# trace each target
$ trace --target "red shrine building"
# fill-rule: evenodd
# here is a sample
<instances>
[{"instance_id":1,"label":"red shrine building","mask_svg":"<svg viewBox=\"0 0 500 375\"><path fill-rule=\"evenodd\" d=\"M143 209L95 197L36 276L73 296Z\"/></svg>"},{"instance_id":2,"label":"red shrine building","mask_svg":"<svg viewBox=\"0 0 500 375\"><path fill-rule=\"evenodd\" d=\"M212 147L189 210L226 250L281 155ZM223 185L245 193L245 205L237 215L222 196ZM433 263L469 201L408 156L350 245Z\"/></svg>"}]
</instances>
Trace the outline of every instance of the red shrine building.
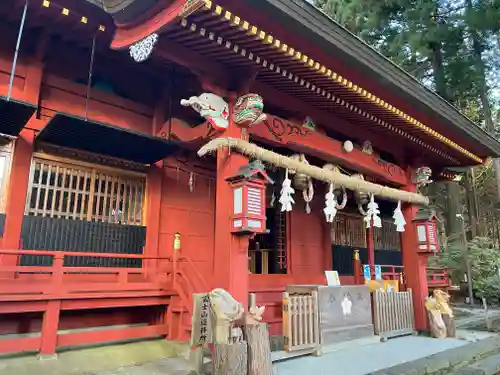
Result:
<instances>
[{"instance_id":1,"label":"red shrine building","mask_svg":"<svg viewBox=\"0 0 500 375\"><path fill-rule=\"evenodd\" d=\"M382 266L383 277L401 281L400 287L412 288L416 329L427 329L424 301L430 286L446 286L426 268L428 256L439 249L434 218L416 213L429 203L419 188L432 180L454 179L453 167L476 166L500 155L500 144L450 105L304 0L28 0L3 0L0 5L0 190L0 336L0 353L30 351L52 355L58 348L116 340L156 337L188 339L193 307L192 294L223 287L245 305L253 292L273 335L282 335L282 294L288 284L325 284L325 270L338 270L342 285L360 283L362 265Z\"/></svg>"}]
</instances>

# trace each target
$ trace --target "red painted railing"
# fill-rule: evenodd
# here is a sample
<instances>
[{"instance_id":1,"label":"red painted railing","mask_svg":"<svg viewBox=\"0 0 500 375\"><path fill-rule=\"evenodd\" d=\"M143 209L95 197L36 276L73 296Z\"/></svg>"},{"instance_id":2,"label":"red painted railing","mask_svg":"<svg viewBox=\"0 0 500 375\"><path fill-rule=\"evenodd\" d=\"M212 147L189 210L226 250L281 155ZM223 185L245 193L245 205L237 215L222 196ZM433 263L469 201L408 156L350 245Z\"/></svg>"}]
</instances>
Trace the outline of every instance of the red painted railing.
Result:
<instances>
[{"instance_id":1,"label":"red painted railing","mask_svg":"<svg viewBox=\"0 0 500 375\"><path fill-rule=\"evenodd\" d=\"M74 294L79 298L83 298L82 293L92 293L105 294L109 292L134 292L147 290L154 291L173 291L173 285L171 277L172 269L172 258L148 257L140 255L77 252L58 251L0 250L0 300L24 299L29 300L33 294L55 298L67 298ZM74 267L64 266L64 258L75 256L81 256L107 259L111 258L130 259L141 259L144 263L142 268L104 267ZM52 258L52 266L27 266L17 265L17 260L20 255L48 256ZM159 268L158 264L164 266Z\"/></svg>"},{"instance_id":2,"label":"red painted railing","mask_svg":"<svg viewBox=\"0 0 500 375\"><path fill-rule=\"evenodd\" d=\"M447 288L451 286L451 281L449 278L447 270L445 267L428 267L426 268L428 287L431 288ZM387 265L380 265L382 269L382 279L387 280L398 280L402 283L403 289L406 282L406 277L403 266ZM371 276L373 280L375 277L375 268L371 266ZM362 278L362 272L361 275Z\"/></svg>"},{"instance_id":3,"label":"red painted railing","mask_svg":"<svg viewBox=\"0 0 500 375\"><path fill-rule=\"evenodd\" d=\"M403 266L391 265L376 265L381 267L382 275L382 279L387 280L401 280L401 278L404 274L404 268ZM371 276L373 280L375 277L375 268L373 265L371 268Z\"/></svg>"},{"instance_id":4,"label":"red painted railing","mask_svg":"<svg viewBox=\"0 0 500 375\"><path fill-rule=\"evenodd\" d=\"M113 329L63 334L58 334L60 314L66 308L68 303L73 303L71 309L75 309L74 301L78 301L78 308L88 309L114 306L115 301L132 298L146 299L156 305L168 305L169 298L176 295L180 297L182 304L190 314L192 307L192 293L208 291L208 287L204 279L190 259L183 257L150 257L141 255L34 250L0 250L0 314L24 313L34 311L43 312L43 322L40 336L32 337L12 338L0 340L0 353L34 350L44 354L53 354L58 346L70 346L95 343L113 340L121 340L169 334L169 326L168 316L163 316L151 325L127 328L117 330ZM142 261L142 268L108 267L76 267L64 266L65 257L77 256L100 258L138 259ZM20 255L48 256L52 258L51 266L27 266L17 265Z\"/></svg>"},{"instance_id":5,"label":"red painted railing","mask_svg":"<svg viewBox=\"0 0 500 375\"><path fill-rule=\"evenodd\" d=\"M427 282L429 288L447 288L451 286L451 280L445 267L427 267L426 272L427 270Z\"/></svg>"}]
</instances>

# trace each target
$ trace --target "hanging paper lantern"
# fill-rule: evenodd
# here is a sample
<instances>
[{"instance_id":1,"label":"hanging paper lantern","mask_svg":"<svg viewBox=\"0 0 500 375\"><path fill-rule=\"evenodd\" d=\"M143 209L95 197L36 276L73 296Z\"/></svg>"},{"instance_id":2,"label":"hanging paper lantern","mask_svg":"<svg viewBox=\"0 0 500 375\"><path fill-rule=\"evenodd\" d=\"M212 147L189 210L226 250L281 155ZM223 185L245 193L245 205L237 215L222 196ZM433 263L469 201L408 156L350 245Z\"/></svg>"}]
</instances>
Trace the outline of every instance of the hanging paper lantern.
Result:
<instances>
[{"instance_id":1,"label":"hanging paper lantern","mask_svg":"<svg viewBox=\"0 0 500 375\"><path fill-rule=\"evenodd\" d=\"M233 191L233 211L230 217L231 223L231 232L239 235L257 233L266 233L266 205L265 195L266 185L275 183L269 177L263 167L262 163L252 162L245 166L241 167L237 173L227 179Z\"/></svg>"},{"instance_id":2,"label":"hanging paper lantern","mask_svg":"<svg viewBox=\"0 0 500 375\"><path fill-rule=\"evenodd\" d=\"M398 203L393 215L394 223L396 226L396 231L399 232L404 232L406 223L403 213L401 209L401 201L398 201Z\"/></svg>"},{"instance_id":3,"label":"hanging paper lantern","mask_svg":"<svg viewBox=\"0 0 500 375\"><path fill-rule=\"evenodd\" d=\"M434 252L434 253L439 251L439 238L437 228L437 217L434 211L429 211L425 209L421 209L416 215L413 221L416 227L418 244L418 250L416 251L423 252Z\"/></svg>"}]
</instances>

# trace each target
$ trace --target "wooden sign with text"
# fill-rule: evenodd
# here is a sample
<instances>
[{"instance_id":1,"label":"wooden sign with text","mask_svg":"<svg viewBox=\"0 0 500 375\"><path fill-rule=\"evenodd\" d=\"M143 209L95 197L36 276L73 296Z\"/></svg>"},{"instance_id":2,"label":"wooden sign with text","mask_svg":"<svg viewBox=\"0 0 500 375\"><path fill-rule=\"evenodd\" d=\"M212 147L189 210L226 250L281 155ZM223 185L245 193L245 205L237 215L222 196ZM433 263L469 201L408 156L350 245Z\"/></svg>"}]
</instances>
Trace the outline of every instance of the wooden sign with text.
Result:
<instances>
[{"instance_id":1,"label":"wooden sign with text","mask_svg":"<svg viewBox=\"0 0 500 375\"><path fill-rule=\"evenodd\" d=\"M213 332L212 311L210 301L209 293L204 293L202 294L193 294L193 310L192 323L191 346L202 346L213 342Z\"/></svg>"}]
</instances>

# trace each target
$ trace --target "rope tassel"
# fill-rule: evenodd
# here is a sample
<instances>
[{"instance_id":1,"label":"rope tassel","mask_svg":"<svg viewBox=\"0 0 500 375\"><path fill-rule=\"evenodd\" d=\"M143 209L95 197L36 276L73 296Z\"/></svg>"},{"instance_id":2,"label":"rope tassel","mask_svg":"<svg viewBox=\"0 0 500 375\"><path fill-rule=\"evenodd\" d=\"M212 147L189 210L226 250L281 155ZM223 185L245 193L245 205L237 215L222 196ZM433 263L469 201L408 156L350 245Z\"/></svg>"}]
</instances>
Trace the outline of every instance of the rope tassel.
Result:
<instances>
[{"instance_id":1,"label":"rope tassel","mask_svg":"<svg viewBox=\"0 0 500 375\"><path fill-rule=\"evenodd\" d=\"M282 185L281 193L279 201L281 205L281 212L288 212L292 211L292 206L295 202L292 195L296 192L295 191L291 185L292 183L288 175L288 169L286 169L285 176L285 178Z\"/></svg>"}]
</instances>

